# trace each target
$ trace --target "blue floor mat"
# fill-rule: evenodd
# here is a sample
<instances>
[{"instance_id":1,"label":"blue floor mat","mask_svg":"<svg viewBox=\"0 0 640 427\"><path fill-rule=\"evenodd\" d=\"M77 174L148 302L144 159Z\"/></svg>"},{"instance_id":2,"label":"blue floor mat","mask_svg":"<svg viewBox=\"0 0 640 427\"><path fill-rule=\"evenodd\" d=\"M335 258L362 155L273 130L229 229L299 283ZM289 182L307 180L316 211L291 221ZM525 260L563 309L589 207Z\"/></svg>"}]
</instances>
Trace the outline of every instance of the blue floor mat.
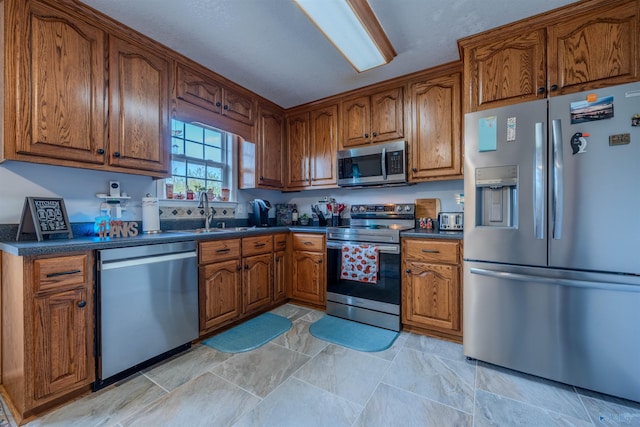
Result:
<instances>
[{"instance_id":1,"label":"blue floor mat","mask_svg":"<svg viewBox=\"0 0 640 427\"><path fill-rule=\"evenodd\" d=\"M204 341L203 344L220 351L228 353L236 353L245 352L260 347L290 329L293 323L288 319L271 313L265 313Z\"/></svg>"},{"instance_id":2,"label":"blue floor mat","mask_svg":"<svg viewBox=\"0 0 640 427\"><path fill-rule=\"evenodd\" d=\"M328 315L326 315L311 325L309 331L316 338L356 350L366 352L376 352L388 349L399 335L397 332L368 325Z\"/></svg>"}]
</instances>

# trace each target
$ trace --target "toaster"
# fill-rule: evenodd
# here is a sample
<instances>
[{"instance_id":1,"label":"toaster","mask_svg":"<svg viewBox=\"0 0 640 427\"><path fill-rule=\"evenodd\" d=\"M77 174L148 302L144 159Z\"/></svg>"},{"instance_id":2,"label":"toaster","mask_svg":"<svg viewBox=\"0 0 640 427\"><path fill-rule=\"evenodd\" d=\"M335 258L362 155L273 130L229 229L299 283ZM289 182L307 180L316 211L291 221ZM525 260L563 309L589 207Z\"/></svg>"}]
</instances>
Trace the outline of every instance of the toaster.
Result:
<instances>
[{"instance_id":1,"label":"toaster","mask_svg":"<svg viewBox=\"0 0 640 427\"><path fill-rule=\"evenodd\" d=\"M451 230L458 231L462 231L463 229L464 216L463 212L440 212L438 215L438 225L440 230L451 231Z\"/></svg>"}]
</instances>

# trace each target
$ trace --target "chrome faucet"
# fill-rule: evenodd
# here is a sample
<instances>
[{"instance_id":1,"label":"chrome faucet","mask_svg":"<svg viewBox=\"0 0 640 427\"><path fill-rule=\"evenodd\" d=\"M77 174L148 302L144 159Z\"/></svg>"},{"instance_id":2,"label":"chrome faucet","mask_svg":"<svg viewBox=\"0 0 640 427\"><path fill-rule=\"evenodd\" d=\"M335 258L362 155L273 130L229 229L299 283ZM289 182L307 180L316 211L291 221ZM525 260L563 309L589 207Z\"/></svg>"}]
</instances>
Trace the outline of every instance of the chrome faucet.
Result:
<instances>
[{"instance_id":1,"label":"chrome faucet","mask_svg":"<svg viewBox=\"0 0 640 427\"><path fill-rule=\"evenodd\" d=\"M200 191L198 195L198 202L197 209L204 209L205 225L205 230L208 231L210 230L210 224L213 217L213 209L209 207L208 195L206 191Z\"/></svg>"}]
</instances>

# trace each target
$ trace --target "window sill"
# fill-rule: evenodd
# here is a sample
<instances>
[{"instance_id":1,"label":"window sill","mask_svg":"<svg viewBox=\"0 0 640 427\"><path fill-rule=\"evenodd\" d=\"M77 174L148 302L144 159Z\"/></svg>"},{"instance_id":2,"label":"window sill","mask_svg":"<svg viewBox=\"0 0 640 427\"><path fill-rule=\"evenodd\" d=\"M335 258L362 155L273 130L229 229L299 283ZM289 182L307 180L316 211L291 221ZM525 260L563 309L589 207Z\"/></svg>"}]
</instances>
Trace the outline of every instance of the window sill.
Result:
<instances>
[{"instance_id":1,"label":"window sill","mask_svg":"<svg viewBox=\"0 0 640 427\"><path fill-rule=\"evenodd\" d=\"M199 200L195 199L189 200L185 199L159 199L159 206L176 206L197 205ZM238 202L232 201L209 201L209 206L230 207L234 207L238 205Z\"/></svg>"}]
</instances>

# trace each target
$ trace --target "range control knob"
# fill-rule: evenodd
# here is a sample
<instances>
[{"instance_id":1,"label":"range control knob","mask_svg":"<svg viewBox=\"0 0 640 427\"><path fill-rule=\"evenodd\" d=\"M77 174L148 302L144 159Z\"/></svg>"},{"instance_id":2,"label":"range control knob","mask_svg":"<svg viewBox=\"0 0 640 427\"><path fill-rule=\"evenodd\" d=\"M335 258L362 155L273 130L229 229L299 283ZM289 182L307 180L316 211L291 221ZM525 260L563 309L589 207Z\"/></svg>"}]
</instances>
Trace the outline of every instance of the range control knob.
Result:
<instances>
[{"instance_id":1,"label":"range control knob","mask_svg":"<svg viewBox=\"0 0 640 427\"><path fill-rule=\"evenodd\" d=\"M359 210L361 213L365 213L366 211L366 206L361 206L360 205Z\"/></svg>"},{"instance_id":2,"label":"range control knob","mask_svg":"<svg viewBox=\"0 0 640 427\"><path fill-rule=\"evenodd\" d=\"M411 212L412 208L412 206L410 205L406 205L404 208L405 211L407 212Z\"/></svg>"},{"instance_id":3,"label":"range control knob","mask_svg":"<svg viewBox=\"0 0 640 427\"><path fill-rule=\"evenodd\" d=\"M352 212L356 213L358 210L358 206L354 205L351 208L351 212Z\"/></svg>"},{"instance_id":4,"label":"range control knob","mask_svg":"<svg viewBox=\"0 0 640 427\"><path fill-rule=\"evenodd\" d=\"M402 211L402 205L396 205L395 207L395 211L399 213Z\"/></svg>"}]
</instances>

